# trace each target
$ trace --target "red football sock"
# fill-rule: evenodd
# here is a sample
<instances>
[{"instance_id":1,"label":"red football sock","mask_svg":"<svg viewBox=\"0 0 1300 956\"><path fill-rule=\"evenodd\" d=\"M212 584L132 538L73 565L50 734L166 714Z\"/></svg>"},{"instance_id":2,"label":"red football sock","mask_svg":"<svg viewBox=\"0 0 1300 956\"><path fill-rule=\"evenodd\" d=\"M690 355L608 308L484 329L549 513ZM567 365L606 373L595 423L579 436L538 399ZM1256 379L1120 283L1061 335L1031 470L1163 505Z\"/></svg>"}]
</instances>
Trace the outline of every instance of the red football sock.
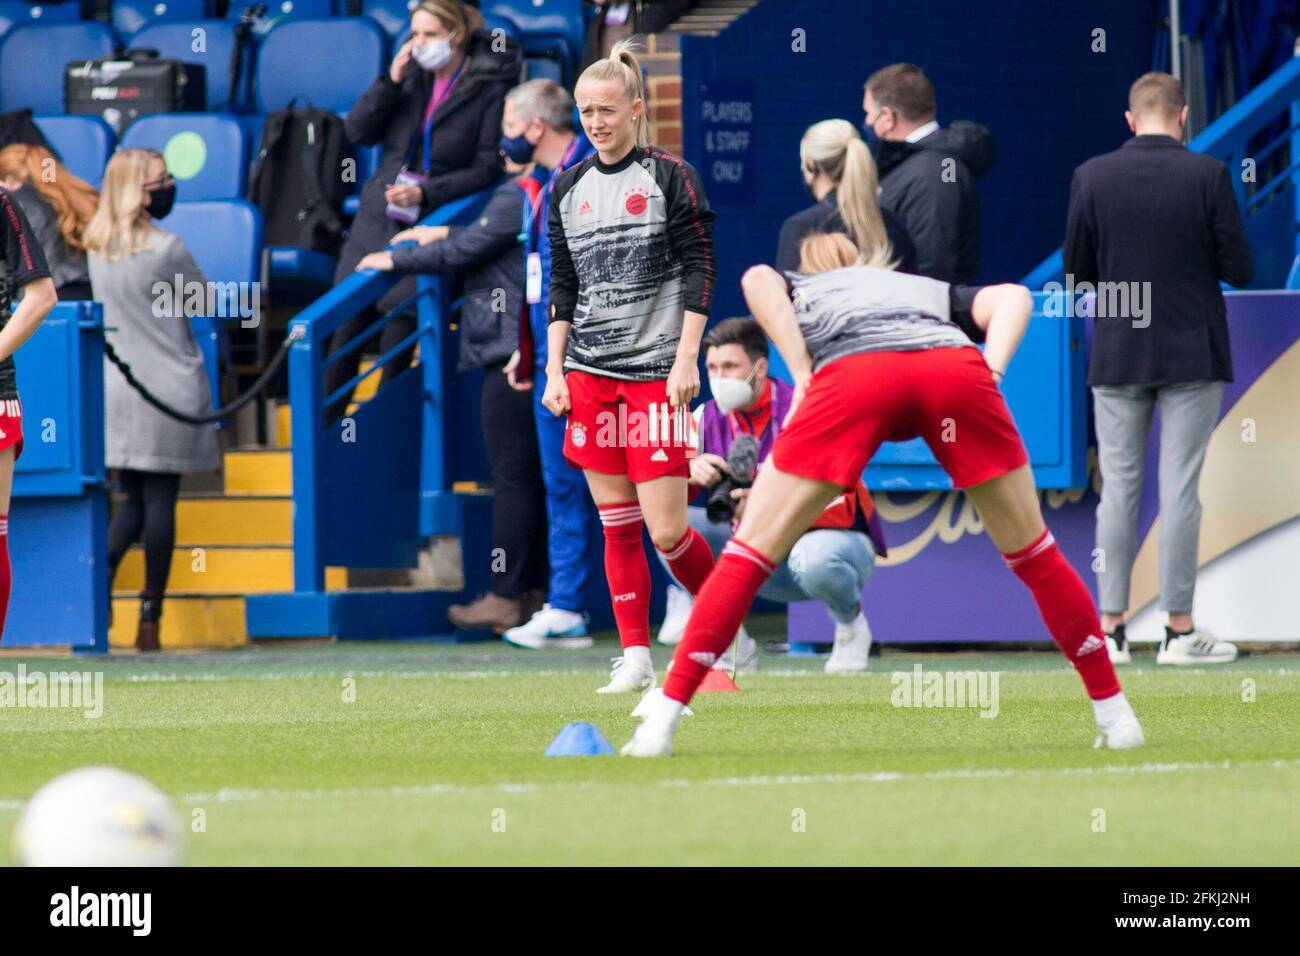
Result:
<instances>
[{"instance_id":1,"label":"red football sock","mask_svg":"<svg viewBox=\"0 0 1300 956\"><path fill-rule=\"evenodd\" d=\"M642 513L636 501L600 506L599 513L605 536L605 568L616 622L622 647L649 646L649 599L651 588L650 572L642 541Z\"/></svg>"},{"instance_id":2,"label":"red football sock","mask_svg":"<svg viewBox=\"0 0 1300 956\"><path fill-rule=\"evenodd\" d=\"M724 548L718 561L696 598L686 629L664 683L664 695L681 703L688 703L712 665L733 640L759 589L775 569L773 563L754 548L734 538Z\"/></svg>"},{"instance_id":3,"label":"red football sock","mask_svg":"<svg viewBox=\"0 0 1300 956\"><path fill-rule=\"evenodd\" d=\"M3 639L5 621L11 592L11 571L8 546L8 520L7 515L0 515L0 639Z\"/></svg>"},{"instance_id":4,"label":"red football sock","mask_svg":"<svg viewBox=\"0 0 1300 956\"><path fill-rule=\"evenodd\" d=\"M1026 548L1003 556L1010 568L1030 589L1046 624L1056 642L1081 676L1090 699L1099 700L1118 694L1121 689L1107 650L1096 607L1083 581L1061 553L1050 531L1044 530L1043 534Z\"/></svg>"},{"instance_id":5,"label":"red football sock","mask_svg":"<svg viewBox=\"0 0 1300 956\"><path fill-rule=\"evenodd\" d=\"M688 527L684 536L669 550L659 552L667 562L675 579L693 595L698 595L714 565L711 549L703 536L693 528Z\"/></svg>"}]
</instances>

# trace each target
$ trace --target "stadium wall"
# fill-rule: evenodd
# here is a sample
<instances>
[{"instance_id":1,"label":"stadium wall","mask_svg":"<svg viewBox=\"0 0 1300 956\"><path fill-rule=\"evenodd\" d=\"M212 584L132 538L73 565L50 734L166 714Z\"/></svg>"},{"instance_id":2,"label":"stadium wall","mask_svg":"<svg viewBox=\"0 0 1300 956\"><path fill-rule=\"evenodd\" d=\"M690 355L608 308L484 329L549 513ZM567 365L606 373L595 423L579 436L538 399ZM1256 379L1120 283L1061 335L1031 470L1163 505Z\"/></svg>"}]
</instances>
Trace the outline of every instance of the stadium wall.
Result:
<instances>
[{"instance_id":1,"label":"stadium wall","mask_svg":"<svg viewBox=\"0 0 1300 956\"><path fill-rule=\"evenodd\" d=\"M1157 4L1140 0L1096 0L1085 5L1009 0L995 4L973 4L959 0L920 0L908 4L843 0L764 0L717 35L681 37L683 147L685 157L699 169L718 218L715 230L719 284L715 317L745 314L737 280L746 266L774 258L780 223L812 202L798 170L798 142L804 130L815 121L837 117L861 124L863 84L873 69L905 59L921 65L935 82L941 124L964 118L989 126L996 140L997 158L982 182L982 280L1017 281L1062 241L1071 172L1082 160L1117 147L1129 135L1123 116L1129 84L1150 66Z\"/></svg>"}]
</instances>

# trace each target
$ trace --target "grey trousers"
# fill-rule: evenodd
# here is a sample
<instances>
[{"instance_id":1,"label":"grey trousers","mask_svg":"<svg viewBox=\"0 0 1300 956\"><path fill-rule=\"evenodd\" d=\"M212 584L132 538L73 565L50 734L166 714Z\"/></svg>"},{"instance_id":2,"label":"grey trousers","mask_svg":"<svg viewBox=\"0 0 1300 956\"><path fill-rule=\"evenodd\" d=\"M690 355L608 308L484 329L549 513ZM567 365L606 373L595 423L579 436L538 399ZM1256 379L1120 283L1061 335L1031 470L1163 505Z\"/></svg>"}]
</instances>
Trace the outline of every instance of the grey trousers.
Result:
<instances>
[{"instance_id":1,"label":"grey trousers","mask_svg":"<svg viewBox=\"0 0 1300 956\"><path fill-rule=\"evenodd\" d=\"M1221 408L1224 386L1221 380L1157 384L1097 386L1093 388L1099 462L1103 485L1097 515L1096 543L1100 553L1095 561L1102 613L1118 614L1128 610L1131 572L1136 553L1136 527L1144 475L1144 464L1153 411L1159 407L1161 418L1158 482L1160 529L1159 551L1161 606L1168 613L1186 613L1192 611L1201 513L1198 485L1206 448Z\"/></svg>"}]
</instances>

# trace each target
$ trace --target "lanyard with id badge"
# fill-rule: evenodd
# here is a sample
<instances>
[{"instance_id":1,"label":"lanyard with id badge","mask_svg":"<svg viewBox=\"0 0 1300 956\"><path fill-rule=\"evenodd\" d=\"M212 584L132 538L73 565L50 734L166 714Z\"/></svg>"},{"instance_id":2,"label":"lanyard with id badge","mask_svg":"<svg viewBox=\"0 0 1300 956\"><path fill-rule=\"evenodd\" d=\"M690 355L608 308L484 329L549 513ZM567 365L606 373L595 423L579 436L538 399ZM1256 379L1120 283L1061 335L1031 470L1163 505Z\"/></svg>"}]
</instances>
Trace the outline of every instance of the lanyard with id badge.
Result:
<instances>
[{"instance_id":1,"label":"lanyard with id badge","mask_svg":"<svg viewBox=\"0 0 1300 956\"><path fill-rule=\"evenodd\" d=\"M465 56L441 96L432 96L423 121L423 160L427 170L431 165L430 153L431 148L433 117L436 111L449 97L455 87L469 57ZM395 175L393 185L413 185L421 188L430 178L410 169L418 142L413 139L405 163L400 171ZM410 206L404 206L389 202L386 208L386 215L389 219L409 226L417 222L420 217L420 202Z\"/></svg>"},{"instance_id":2,"label":"lanyard with id badge","mask_svg":"<svg viewBox=\"0 0 1300 956\"><path fill-rule=\"evenodd\" d=\"M545 186L539 193L537 199L526 206L526 218L524 232L519 239L531 238L532 250L526 256L525 299L528 304L539 304L542 298L542 267L540 253L537 249L538 241L538 223L542 208L549 200L550 193L557 176L564 171L576 152L579 142L576 136L552 173Z\"/></svg>"}]
</instances>

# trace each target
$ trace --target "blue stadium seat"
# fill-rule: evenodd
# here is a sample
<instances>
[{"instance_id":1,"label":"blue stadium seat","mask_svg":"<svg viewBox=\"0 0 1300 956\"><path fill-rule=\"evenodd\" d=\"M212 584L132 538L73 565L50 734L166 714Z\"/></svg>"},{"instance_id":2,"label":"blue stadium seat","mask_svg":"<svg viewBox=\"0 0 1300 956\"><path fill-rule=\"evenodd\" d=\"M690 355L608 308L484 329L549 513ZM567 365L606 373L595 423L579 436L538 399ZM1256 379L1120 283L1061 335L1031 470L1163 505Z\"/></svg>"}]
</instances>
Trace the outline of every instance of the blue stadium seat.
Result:
<instances>
[{"instance_id":1,"label":"blue stadium seat","mask_svg":"<svg viewBox=\"0 0 1300 956\"><path fill-rule=\"evenodd\" d=\"M71 61L97 59L114 53L115 37L107 25L97 22L49 23L34 22L15 27L0 42L0 112L29 107L35 113L58 113L63 111L64 66Z\"/></svg>"},{"instance_id":2,"label":"blue stadium seat","mask_svg":"<svg viewBox=\"0 0 1300 956\"><path fill-rule=\"evenodd\" d=\"M385 66L387 38L377 24L367 17L325 19L289 19L277 25L261 41L257 56L257 84L255 103L259 112L266 113L285 108L292 99L306 100L316 107L346 113Z\"/></svg>"},{"instance_id":3,"label":"blue stadium seat","mask_svg":"<svg viewBox=\"0 0 1300 956\"><path fill-rule=\"evenodd\" d=\"M499 17L513 22L522 35L525 55L529 57L550 57L561 62L566 85L572 85L585 43L585 24L582 0L490 0L479 5L485 17ZM533 73L531 63L528 72Z\"/></svg>"},{"instance_id":4,"label":"blue stadium seat","mask_svg":"<svg viewBox=\"0 0 1300 956\"><path fill-rule=\"evenodd\" d=\"M407 30L411 10L418 5L419 0L362 0L362 14L373 18L389 36L395 38Z\"/></svg>"},{"instance_id":5,"label":"blue stadium seat","mask_svg":"<svg viewBox=\"0 0 1300 956\"><path fill-rule=\"evenodd\" d=\"M85 115L34 116L35 123L57 153L68 170L97 188L101 185L104 168L115 146L115 132L101 117Z\"/></svg>"},{"instance_id":6,"label":"blue stadium seat","mask_svg":"<svg viewBox=\"0 0 1300 956\"><path fill-rule=\"evenodd\" d=\"M124 132L120 143L124 148L148 147L162 152L169 170L177 182L177 198L184 201L199 200L244 199L246 192L250 150L248 134L238 118L230 115L199 113L152 114L139 118Z\"/></svg>"},{"instance_id":7,"label":"blue stadium seat","mask_svg":"<svg viewBox=\"0 0 1300 956\"><path fill-rule=\"evenodd\" d=\"M119 35L124 38L137 32L150 23L160 21L178 21L202 19L207 15L209 6L207 0L112 0L112 25Z\"/></svg>"},{"instance_id":8,"label":"blue stadium seat","mask_svg":"<svg viewBox=\"0 0 1300 956\"><path fill-rule=\"evenodd\" d=\"M158 49L160 57L204 65L206 77L206 105L209 110L222 110L231 108L234 97L230 88L230 66L234 48L234 25L228 21L219 19L200 19L182 22L153 22L130 37L127 47ZM201 30L204 49L200 52L194 52L195 30Z\"/></svg>"},{"instance_id":9,"label":"blue stadium seat","mask_svg":"<svg viewBox=\"0 0 1300 956\"><path fill-rule=\"evenodd\" d=\"M177 201L169 215L160 221L160 226L181 239L209 281L246 283L261 282L263 220L259 209L244 199L231 200ZM219 407L220 365L229 355L228 326L240 319L202 317L191 319L197 341L204 355L205 367L212 387L214 407ZM227 316L238 316L238 302L234 302L225 309ZM252 287L244 285L246 297Z\"/></svg>"},{"instance_id":10,"label":"blue stadium seat","mask_svg":"<svg viewBox=\"0 0 1300 956\"><path fill-rule=\"evenodd\" d=\"M525 57L526 78L529 80L542 78L549 79L562 85L564 84L564 66L559 60L543 56Z\"/></svg>"},{"instance_id":11,"label":"blue stadium seat","mask_svg":"<svg viewBox=\"0 0 1300 956\"><path fill-rule=\"evenodd\" d=\"M254 21L254 32L259 35L266 33L289 18L329 18L334 16L336 12L343 13L346 6L346 0L316 0L261 0L267 8L266 15ZM227 19L240 20L245 10L254 5L259 0L231 0L227 12Z\"/></svg>"},{"instance_id":12,"label":"blue stadium seat","mask_svg":"<svg viewBox=\"0 0 1300 956\"><path fill-rule=\"evenodd\" d=\"M30 0L0 0L0 39L15 26L27 23L72 22L80 19L80 4L75 0L43 4L30 2Z\"/></svg>"}]
</instances>

